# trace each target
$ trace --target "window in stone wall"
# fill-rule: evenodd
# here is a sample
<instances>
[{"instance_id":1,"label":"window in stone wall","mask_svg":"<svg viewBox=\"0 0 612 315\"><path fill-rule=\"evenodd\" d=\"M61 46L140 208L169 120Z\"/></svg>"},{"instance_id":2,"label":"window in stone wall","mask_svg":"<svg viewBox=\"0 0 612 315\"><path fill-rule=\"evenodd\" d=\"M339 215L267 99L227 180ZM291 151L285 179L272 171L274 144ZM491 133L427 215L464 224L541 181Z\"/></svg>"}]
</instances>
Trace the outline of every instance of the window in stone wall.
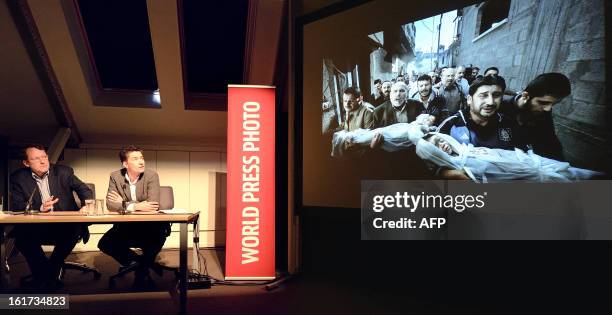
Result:
<instances>
[{"instance_id":1,"label":"window in stone wall","mask_svg":"<svg viewBox=\"0 0 612 315\"><path fill-rule=\"evenodd\" d=\"M488 31L496 27L504 22L508 18L511 1L509 0L491 0L486 2L480 7L479 12L479 22L480 24L476 31L480 31L475 35L477 36L483 34Z\"/></svg>"}]
</instances>

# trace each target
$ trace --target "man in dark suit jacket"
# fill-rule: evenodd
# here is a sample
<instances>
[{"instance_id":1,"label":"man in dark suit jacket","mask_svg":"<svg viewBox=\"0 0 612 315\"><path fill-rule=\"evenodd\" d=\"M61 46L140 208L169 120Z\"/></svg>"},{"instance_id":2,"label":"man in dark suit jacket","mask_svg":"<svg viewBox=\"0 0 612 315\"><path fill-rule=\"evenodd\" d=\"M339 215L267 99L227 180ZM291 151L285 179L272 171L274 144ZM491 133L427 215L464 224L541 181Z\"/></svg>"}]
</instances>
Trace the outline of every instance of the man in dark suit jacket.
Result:
<instances>
[{"instance_id":1,"label":"man in dark suit jacket","mask_svg":"<svg viewBox=\"0 0 612 315\"><path fill-rule=\"evenodd\" d=\"M136 271L134 286L138 288L142 288L152 281L148 277L148 270L153 264L157 255L161 250L170 231L169 223L161 222L145 222L141 223L124 223L116 224L103 236L98 245L100 250L117 260L122 265L127 267L138 262L139 267ZM108 211L127 212L133 211L150 212L159 210L160 190L159 178L156 172L145 168L145 163L142 149L134 146L129 146L122 149L118 155L124 168L111 173L107 195L107 207ZM142 249L142 255L138 255L131 250L132 246Z\"/></svg>"},{"instance_id":2,"label":"man in dark suit jacket","mask_svg":"<svg viewBox=\"0 0 612 315\"><path fill-rule=\"evenodd\" d=\"M26 167L15 171L10 178L11 202L11 209L16 211L28 208L42 212L57 211L78 211L84 204L84 200L94 198L92 191L80 180L74 174L74 170L67 166L57 165L51 165L44 147L37 145L32 145L25 148L23 163ZM15 245L25 258L32 272L33 277L30 285L34 287L54 289L62 285L58 278L63 263L81 237L85 238L89 236L86 225L80 224L37 224L17 225L10 234L15 238ZM51 244L55 245L53 252L48 259L40 246L44 244ZM73 196L73 192L77 193L83 205L77 205Z\"/></svg>"},{"instance_id":3,"label":"man in dark suit jacket","mask_svg":"<svg viewBox=\"0 0 612 315\"><path fill-rule=\"evenodd\" d=\"M538 76L528 84L525 90L513 96L505 96L501 104L499 111L517 122L518 126L518 131L523 139L536 154L560 161L564 161L565 159L562 146L556 134L552 114L553 107L571 94L571 84L568 78L564 74L558 73L545 73Z\"/></svg>"},{"instance_id":4,"label":"man in dark suit jacket","mask_svg":"<svg viewBox=\"0 0 612 315\"><path fill-rule=\"evenodd\" d=\"M408 88L404 82L397 82L392 85L390 95L390 99L374 110L374 124L376 128L388 126L397 123L409 123L415 120L417 116L425 112L425 108L421 102L414 100L408 98Z\"/></svg>"}]
</instances>

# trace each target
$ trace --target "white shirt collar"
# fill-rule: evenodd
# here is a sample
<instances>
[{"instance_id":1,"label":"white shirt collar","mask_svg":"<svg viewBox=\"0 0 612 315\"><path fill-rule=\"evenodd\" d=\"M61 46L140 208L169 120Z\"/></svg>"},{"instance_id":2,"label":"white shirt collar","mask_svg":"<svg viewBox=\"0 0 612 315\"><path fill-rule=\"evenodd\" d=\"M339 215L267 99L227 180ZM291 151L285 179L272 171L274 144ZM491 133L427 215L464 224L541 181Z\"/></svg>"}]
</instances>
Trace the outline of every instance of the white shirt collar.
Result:
<instances>
[{"instance_id":1,"label":"white shirt collar","mask_svg":"<svg viewBox=\"0 0 612 315\"><path fill-rule=\"evenodd\" d=\"M126 170L125 176L126 180L131 184L129 185L136 185L136 184L138 181L140 177L139 175L133 182L130 180L128 172Z\"/></svg>"},{"instance_id":2,"label":"white shirt collar","mask_svg":"<svg viewBox=\"0 0 612 315\"><path fill-rule=\"evenodd\" d=\"M48 171L44 173L42 177L39 177L38 175L33 172L31 173L33 178L36 180L44 180L49 174L49 169Z\"/></svg>"}]
</instances>

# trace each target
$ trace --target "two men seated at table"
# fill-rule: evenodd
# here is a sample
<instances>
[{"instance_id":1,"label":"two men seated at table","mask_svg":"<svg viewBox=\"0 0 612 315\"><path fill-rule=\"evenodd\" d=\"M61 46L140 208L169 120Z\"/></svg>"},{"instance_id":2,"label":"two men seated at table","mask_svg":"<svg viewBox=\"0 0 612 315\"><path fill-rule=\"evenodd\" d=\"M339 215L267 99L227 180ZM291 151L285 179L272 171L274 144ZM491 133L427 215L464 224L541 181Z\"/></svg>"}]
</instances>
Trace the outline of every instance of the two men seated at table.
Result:
<instances>
[{"instance_id":1,"label":"two men seated at table","mask_svg":"<svg viewBox=\"0 0 612 315\"><path fill-rule=\"evenodd\" d=\"M11 176L11 210L26 210L30 199L31 208L42 212L57 211L78 211L84 204L84 200L94 199L93 192L80 180L74 174L73 169L67 166L50 164L44 147L37 145L31 145L25 148L23 163L25 167L14 172ZM43 289L56 289L62 287L59 277L62 264L82 237L85 241L90 237L86 224L76 223L54 223L52 224L37 224L17 225L11 233L17 248L25 257L33 276L28 286ZM159 178L156 172L145 168L145 163L142 149L132 146L127 146L118 153L123 168L111 173L106 201L108 210L112 212L137 211L159 211L160 188ZM148 270L161 250L170 231L170 224L165 222L140 222L136 223L117 223L103 236L98 245L101 251L113 257L123 266L139 263L134 286L141 288L147 284ZM55 246L50 258L45 257L41 244L54 244ZM82 203L79 207L72 196L75 191ZM138 255L130 249L136 247L142 249L142 255Z\"/></svg>"},{"instance_id":2,"label":"two men seated at table","mask_svg":"<svg viewBox=\"0 0 612 315\"><path fill-rule=\"evenodd\" d=\"M43 212L56 211L77 211L83 206L84 200L94 198L92 191L80 180L75 176L72 168L61 165L51 165L44 147L39 145L29 145L24 150L23 163L25 167L14 172L10 177L11 201L11 210L23 210L27 208ZM17 225L8 236L15 237L15 245L25 258L32 273L32 279L24 284L28 287L44 289L56 289L63 286L59 278L61 267L67 257L81 238L85 241L89 238L89 233L86 225L79 223L53 223L51 224L39 224ZM40 246L50 244L55 245L51 255L48 259ZM73 196L73 191L77 194L82 204L77 205Z\"/></svg>"}]
</instances>

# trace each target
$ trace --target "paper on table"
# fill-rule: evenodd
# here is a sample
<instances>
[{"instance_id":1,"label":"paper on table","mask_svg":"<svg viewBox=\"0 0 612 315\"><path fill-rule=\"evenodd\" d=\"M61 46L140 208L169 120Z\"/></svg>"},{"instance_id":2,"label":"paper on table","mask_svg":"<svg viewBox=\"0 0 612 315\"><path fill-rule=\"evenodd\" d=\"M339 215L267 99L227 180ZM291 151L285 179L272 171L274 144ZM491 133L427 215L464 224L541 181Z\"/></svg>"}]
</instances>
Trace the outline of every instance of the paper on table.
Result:
<instances>
[{"instance_id":1,"label":"paper on table","mask_svg":"<svg viewBox=\"0 0 612 315\"><path fill-rule=\"evenodd\" d=\"M155 215L161 213L158 211L133 211L128 213L130 215Z\"/></svg>"},{"instance_id":2,"label":"paper on table","mask_svg":"<svg viewBox=\"0 0 612 315\"><path fill-rule=\"evenodd\" d=\"M32 213L39 216L65 216L86 215L86 213L79 211L49 211L47 212L38 212Z\"/></svg>"},{"instance_id":3,"label":"paper on table","mask_svg":"<svg viewBox=\"0 0 612 315\"><path fill-rule=\"evenodd\" d=\"M6 210L1 212L3 213L1 214L14 215L23 215L24 213L24 211L16 211Z\"/></svg>"},{"instance_id":4,"label":"paper on table","mask_svg":"<svg viewBox=\"0 0 612 315\"><path fill-rule=\"evenodd\" d=\"M160 212L167 214L189 214L193 213L189 211L184 209L171 209L167 210L160 210Z\"/></svg>"}]
</instances>

